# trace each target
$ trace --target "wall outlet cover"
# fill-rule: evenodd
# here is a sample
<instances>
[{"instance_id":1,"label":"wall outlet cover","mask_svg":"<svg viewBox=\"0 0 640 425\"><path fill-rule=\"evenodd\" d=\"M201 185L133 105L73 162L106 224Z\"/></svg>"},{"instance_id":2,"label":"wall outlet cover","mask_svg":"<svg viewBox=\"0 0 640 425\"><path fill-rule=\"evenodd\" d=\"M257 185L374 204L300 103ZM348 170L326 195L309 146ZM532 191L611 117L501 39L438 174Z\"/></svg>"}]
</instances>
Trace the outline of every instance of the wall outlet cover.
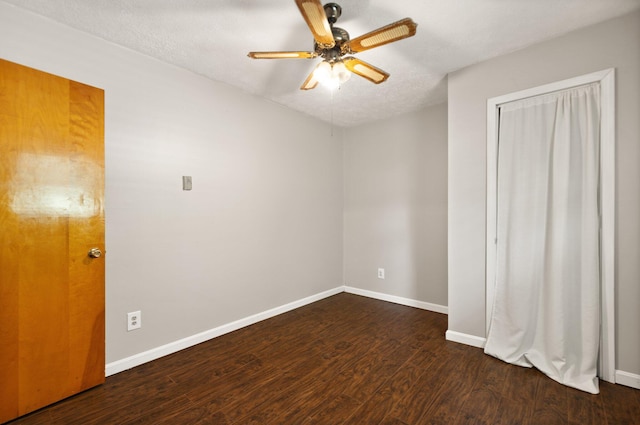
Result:
<instances>
[{"instance_id":1,"label":"wall outlet cover","mask_svg":"<svg viewBox=\"0 0 640 425\"><path fill-rule=\"evenodd\" d=\"M142 323L141 322L141 311L137 311L133 312L127 313L127 331L131 331L134 330L141 328Z\"/></svg>"}]
</instances>

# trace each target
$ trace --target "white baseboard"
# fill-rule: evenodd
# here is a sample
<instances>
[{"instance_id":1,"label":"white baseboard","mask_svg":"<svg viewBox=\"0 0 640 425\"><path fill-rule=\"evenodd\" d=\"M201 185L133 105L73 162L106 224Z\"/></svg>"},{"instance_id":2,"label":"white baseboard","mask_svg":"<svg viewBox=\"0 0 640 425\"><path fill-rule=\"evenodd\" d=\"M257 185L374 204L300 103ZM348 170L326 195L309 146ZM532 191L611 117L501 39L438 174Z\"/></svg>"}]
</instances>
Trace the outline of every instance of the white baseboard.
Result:
<instances>
[{"instance_id":1,"label":"white baseboard","mask_svg":"<svg viewBox=\"0 0 640 425\"><path fill-rule=\"evenodd\" d=\"M616 384L619 384L631 387L636 389L640 389L640 375L627 372L619 370L616 370L615 376Z\"/></svg>"},{"instance_id":2,"label":"white baseboard","mask_svg":"<svg viewBox=\"0 0 640 425\"><path fill-rule=\"evenodd\" d=\"M343 286L304 298L239 320L202 332L155 348L114 362L108 363L105 368L105 375L109 376L132 368L157 359L203 342L270 318L345 291Z\"/></svg>"},{"instance_id":3,"label":"white baseboard","mask_svg":"<svg viewBox=\"0 0 640 425\"><path fill-rule=\"evenodd\" d=\"M105 369L105 375L110 376L209 340L306 305L343 292L354 294L444 314L448 314L448 307L386 294L351 287L343 286L326 291L229 323L170 343L114 362L108 363ZM447 330L445 336L447 340L483 349L487 338L479 337L454 331ZM634 388L640 389L640 375L618 370L616 370L616 383Z\"/></svg>"},{"instance_id":4,"label":"white baseboard","mask_svg":"<svg viewBox=\"0 0 640 425\"><path fill-rule=\"evenodd\" d=\"M439 313L448 314L448 307L391 295L345 286L341 286L312 296L283 305L206 331L175 341L129 357L106 364L105 375L110 376L198 344L281 314L339 293L344 292L422 309Z\"/></svg>"},{"instance_id":5,"label":"white baseboard","mask_svg":"<svg viewBox=\"0 0 640 425\"><path fill-rule=\"evenodd\" d=\"M447 330L445 334L446 340L455 342L479 348L483 348L486 342L486 338L462 333L450 330Z\"/></svg>"},{"instance_id":6,"label":"white baseboard","mask_svg":"<svg viewBox=\"0 0 640 425\"><path fill-rule=\"evenodd\" d=\"M376 299L412 307L444 314L448 314L448 307L440 305L401 297L382 293L345 286L344 288L344 292Z\"/></svg>"}]
</instances>

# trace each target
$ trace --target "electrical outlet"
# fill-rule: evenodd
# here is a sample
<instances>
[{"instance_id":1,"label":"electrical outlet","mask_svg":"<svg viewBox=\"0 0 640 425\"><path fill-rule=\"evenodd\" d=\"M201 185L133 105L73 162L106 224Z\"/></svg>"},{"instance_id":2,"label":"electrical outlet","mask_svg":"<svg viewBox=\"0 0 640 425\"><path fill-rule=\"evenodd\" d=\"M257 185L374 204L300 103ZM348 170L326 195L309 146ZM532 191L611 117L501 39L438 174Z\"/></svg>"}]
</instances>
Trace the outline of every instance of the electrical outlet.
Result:
<instances>
[{"instance_id":1,"label":"electrical outlet","mask_svg":"<svg viewBox=\"0 0 640 425\"><path fill-rule=\"evenodd\" d=\"M385 272L384 268L378 268L378 275L377 275L379 279L385 279Z\"/></svg>"},{"instance_id":2,"label":"electrical outlet","mask_svg":"<svg viewBox=\"0 0 640 425\"><path fill-rule=\"evenodd\" d=\"M133 312L127 313L127 331L130 331L141 328L142 323L141 322L141 311L137 311Z\"/></svg>"}]
</instances>

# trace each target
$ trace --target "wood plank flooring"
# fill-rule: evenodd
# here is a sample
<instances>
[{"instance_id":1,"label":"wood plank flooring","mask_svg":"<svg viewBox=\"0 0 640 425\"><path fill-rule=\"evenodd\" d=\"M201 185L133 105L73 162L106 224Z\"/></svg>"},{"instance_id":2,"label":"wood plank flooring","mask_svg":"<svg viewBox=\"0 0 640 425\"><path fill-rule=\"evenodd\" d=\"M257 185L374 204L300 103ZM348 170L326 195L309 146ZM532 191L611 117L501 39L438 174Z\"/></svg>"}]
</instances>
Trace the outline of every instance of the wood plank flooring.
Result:
<instances>
[{"instance_id":1,"label":"wood plank flooring","mask_svg":"<svg viewBox=\"0 0 640 425\"><path fill-rule=\"evenodd\" d=\"M340 294L107 378L104 385L14 421L10 425L53 424L67 425L114 424L303 424L368 424L401 425L426 424L593 424L604 425L640 424L640 390L601 382L601 395L592 395L568 388L554 382L535 370L512 366L483 354L482 350L444 340L448 316L348 294Z\"/></svg>"}]
</instances>

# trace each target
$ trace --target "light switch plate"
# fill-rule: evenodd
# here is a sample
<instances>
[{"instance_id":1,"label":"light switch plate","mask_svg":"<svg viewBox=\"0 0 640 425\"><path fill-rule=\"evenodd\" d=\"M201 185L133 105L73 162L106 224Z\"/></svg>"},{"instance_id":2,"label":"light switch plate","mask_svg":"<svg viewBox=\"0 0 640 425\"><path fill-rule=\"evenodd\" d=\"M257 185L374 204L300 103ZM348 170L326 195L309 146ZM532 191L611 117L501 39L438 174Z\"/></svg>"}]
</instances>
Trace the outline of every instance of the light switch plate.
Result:
<instances>
[{"instance_id":1,"label":"light switch plate","mask_svg":"<svg viewBox=\"0 0 640 425\"><path fill-rule=\"evenodd\" d=\"M183 190L192 190L192 176L182 176Z\"/></svg>"}]
</instances>

